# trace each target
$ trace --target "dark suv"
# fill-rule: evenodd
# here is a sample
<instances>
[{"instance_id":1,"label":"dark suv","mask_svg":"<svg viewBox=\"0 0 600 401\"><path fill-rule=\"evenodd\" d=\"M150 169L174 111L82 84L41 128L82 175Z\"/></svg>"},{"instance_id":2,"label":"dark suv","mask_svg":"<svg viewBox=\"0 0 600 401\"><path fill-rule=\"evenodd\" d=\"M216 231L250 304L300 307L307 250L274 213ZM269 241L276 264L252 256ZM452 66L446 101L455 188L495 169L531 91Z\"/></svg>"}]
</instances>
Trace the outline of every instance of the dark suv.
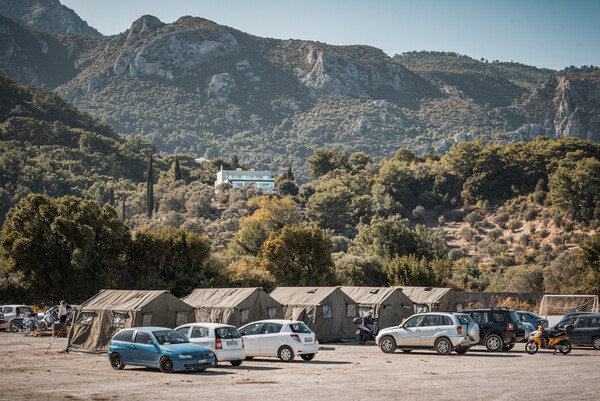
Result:
<instances>
[{"instance_id":1,"label":"dark suv","mask_svg":"<svg viewBox=\"0 0 600 401\"><path fill-rule=\"evenodd\" d=\"M593 346L595 350L600 350L600 314L596 313L587 313L573 316L563 320L552 328L550 330L551 334L554 331L563 330L567 325L571 324L575 326L575 330L569 334L572 344L578 346Z\"/></svg>"},{"instance_id":2,"label":"dark suv","mask_svg":"<svg viewBox=\"0 0 600 401\"><path fill-rule=\"evenodd\" d=\"M516 312L512 309L492 307L493 308L481 308L467 309L460 312L469 314L479 326L480 330L480 344L485 346L490 352L507 351L513 348L516 343L523 339L525 335L522 324Z\"/></svg>"}]
</instances>

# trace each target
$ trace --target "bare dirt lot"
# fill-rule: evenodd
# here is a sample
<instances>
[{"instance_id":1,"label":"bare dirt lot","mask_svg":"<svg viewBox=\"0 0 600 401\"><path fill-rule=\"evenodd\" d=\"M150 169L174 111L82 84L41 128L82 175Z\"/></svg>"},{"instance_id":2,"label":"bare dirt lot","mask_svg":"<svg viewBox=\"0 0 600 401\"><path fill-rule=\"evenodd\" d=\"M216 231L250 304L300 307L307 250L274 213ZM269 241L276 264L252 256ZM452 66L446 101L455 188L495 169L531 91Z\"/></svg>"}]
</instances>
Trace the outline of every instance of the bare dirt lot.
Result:
<instances>
[{"instance_id":1,"label":"bare dirt lot","mask_svg":"<svg viewBox=\"0 0 600 401\"><path fill-rule=\"evenodd\" d=\"M268 358L246 361L239 368L226 365L200 373L164 374L157 370L126 366L124 371L113 371L105 355L62 353L67 340L59 337L45 354L53 339L49 337L30 337L22 334L0 333L0 400L77 400L81 399L104 400L199 399L209 397L220 400L239 399L330 399L423 399L474 400L478 399L535 400L559 399L598 400L600 391L599 371L600 365L600 352L589 349L574 349L567 357L544 350L533 356L526 355L523 344L518 344L512 352L493 354L479 346L465 355L439 356L432 352L384 354L373 345L337 344L324 344L314 361L306 362L299 359L287 364Z\"/></svg>"}]
</instances>

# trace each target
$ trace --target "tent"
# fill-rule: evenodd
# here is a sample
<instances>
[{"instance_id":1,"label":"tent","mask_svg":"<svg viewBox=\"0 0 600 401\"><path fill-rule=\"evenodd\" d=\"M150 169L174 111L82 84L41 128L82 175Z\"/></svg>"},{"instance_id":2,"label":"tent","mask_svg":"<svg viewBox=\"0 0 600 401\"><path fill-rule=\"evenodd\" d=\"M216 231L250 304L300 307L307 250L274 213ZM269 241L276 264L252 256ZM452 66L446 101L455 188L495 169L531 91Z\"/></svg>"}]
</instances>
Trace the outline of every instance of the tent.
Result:
<instances>
[{"instance_id":1,"label":"tent","mask_svg":"<svg viewBox=\"0 0 600 401\"><path fill-rule=\"evenodd\" d=\"M253 288L242 288L196 289L183 300L190 305L195 308L195 318L196 322L208 322L230 324L237 327L256 320L283 318L283 312L282 305L276 301L259 287Z\"/></svg>"},{"instance_id":2,"label":"tent","mask_svg":"<svg viewBox=\"0 0 600 401\"><path fill-rule=\"evenodd\" d=\"M284 315L286 319L304 321L315 334L320 342L331 342L346 338L354 338L355 332L355 326L352 320L358 316L357 303L339 288L341 287L277 287L270 295L284 306Z\"/></svg>"},{"instance_id":3,"label":"tent","mask_svg":"<svg viewBox=\"0 0 600 401\"><path fill-rule=\"evenodd\" d=\"M123 328L146 326L160 326L172 328L193 321L193 308L189 305L172 295L168 290L101 290L97 295L83 303L76 311L68 340L67 351L107 352L109 343L113 335Z\"/></svg>"},{"instance_id":4,"label":"tent","mask_svg":"<svg viewBox=\"0 0 600 401\"><path fill-rule=\"evenodd\" d=\"M372 308L377 319L377 323L380 328L385 328L399 325L406 318L412 315L414 312L413 302L406 296L400 288L396 287L355 287L345 286L341 289L359 305L359 316L363 316Z\"/></svg>"},{"instance_id":5,"label":"tent","mask_svg":"<svg viewBox=\"0 0 600 401\"><path fill-rule=\"evenodd\" d=\"M414 303L415 308L415 312L430 311L442 311L453 312L457 310L457 304L462 302L458 297L455 291L449 288L427 287L420 287L400 286L405 295Z\"/></svg>"}]
</instances>

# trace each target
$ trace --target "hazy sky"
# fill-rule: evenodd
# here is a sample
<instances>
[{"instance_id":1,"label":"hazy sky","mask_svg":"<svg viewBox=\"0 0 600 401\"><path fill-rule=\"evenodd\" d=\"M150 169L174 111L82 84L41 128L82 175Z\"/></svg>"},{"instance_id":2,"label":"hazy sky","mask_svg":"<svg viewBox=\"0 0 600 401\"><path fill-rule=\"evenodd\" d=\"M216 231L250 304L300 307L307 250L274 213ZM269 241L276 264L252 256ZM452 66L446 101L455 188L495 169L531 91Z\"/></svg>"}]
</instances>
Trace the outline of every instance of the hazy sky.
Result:
<instances>
[{"instance_id":1,"label":"hazy sky","mask_svg":"<svg viewBox=\"0 0 600 401\"><path fill-rule=\"evenodd\" d=\"M151 14L168 23L184 15L199 16L258 36L288 39L316 40L332 44L364 44L381 48L389 55L414 50L453 51L479 59L514 61L537 66L559 69L572 65L600 65L600 0L401 0L187 0L60 0L64 4L73 9L92 26L104 34L110 35L126 31L134 20L145 14Z\"/></svg>"}]
</instances>

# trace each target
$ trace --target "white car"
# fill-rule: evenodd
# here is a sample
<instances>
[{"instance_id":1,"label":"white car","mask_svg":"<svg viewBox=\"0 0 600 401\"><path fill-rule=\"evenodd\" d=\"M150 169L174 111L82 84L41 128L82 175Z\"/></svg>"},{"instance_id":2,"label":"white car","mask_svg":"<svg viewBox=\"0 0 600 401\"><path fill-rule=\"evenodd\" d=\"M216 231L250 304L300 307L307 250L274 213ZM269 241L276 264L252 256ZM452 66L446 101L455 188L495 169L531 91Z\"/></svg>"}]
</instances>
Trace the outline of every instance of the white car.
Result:
<instances>
[{"instance_id":1,"label":"white car","mask_svg":"<svg viewBox=\"0 0 600 401\"><path fill-rule=\"evenodd\" d=\"M19 324L15 321L21 319L21 320L31 316L38 317L30 306L24 305L0 305L0 311L4 316L3 321L0 325L0 329L8 329L11 331L18 331Z\"/></svg>"},{"instance_id":2,"label":"white car","mask_svg":"<svg viewBox=\"0 0 600 401\"><path fill-rule=\"evenodd\" d=\"M468 314L441 312L429 312L412 315L402 325L380 330L376 338L376 343L384 353L394 353L398 347L404 352L409 352L416 349L434 349L439 355L449 355L453 350L460 354L465 354L471 347L479 342L479 327Z\"/></svg>"},{"instance_id":3,"label":"white car","mask_svg":"<svg viewBox=\"0 0 600 401\"><path fill-rule=\"evenodd\" d=\"M244 345L244 341L238 330L234 326L216 323L192 323L177 327L175 330L189 339L190 342L201 345L212 350L215 355L217 362L228 362L235 367L241 365L246 355Z\"/></svg>"},{"instance_id":4,"label":"white car","mask_svg":"<svg viewBox=\"0 0 600 401\"><path fill-rule=\"evenodd\" d=\"M319 349L319 344L314 333L301 321L270 319L247 324L239 329L244 341L246 348L246 358L249 359L256 357L269 357L273 356L277 357L284 362L291 362L296 356L300 356L303 360L308 361L312 360L315 356Z\"/></svg>"}]
</instances>

